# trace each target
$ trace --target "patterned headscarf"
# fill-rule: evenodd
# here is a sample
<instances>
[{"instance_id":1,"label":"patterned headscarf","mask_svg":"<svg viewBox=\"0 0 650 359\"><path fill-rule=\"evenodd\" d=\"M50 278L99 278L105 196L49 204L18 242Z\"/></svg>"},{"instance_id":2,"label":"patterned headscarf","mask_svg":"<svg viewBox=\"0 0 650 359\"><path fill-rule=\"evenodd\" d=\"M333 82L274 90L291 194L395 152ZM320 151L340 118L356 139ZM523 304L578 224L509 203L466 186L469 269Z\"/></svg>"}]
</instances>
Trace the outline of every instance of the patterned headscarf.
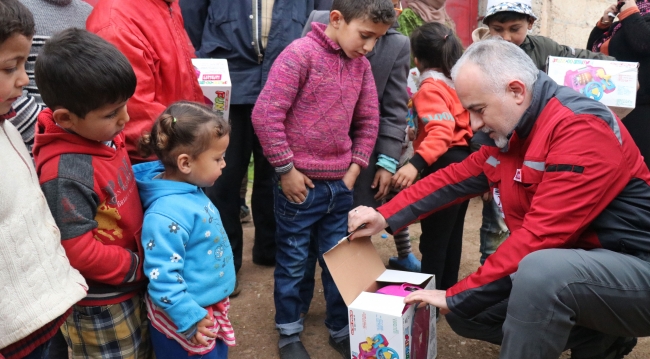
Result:
<instances>
[{"instance_id":1,"label":"patterned headscarf","mask_svg":"<svg viewBox=\"0 0 650 359\"><path fill-rule=\"evenodd\" d=\"M610 40L617 31L622 27L622 22L618 21L611 26L602 36L602 37L595 42L592 47L592 52L601 52L601 48L606 42ZM650 13L650 0L637 0L637 6L639 9L641 16L644 16Z\"/></svg>"}]
</instances>

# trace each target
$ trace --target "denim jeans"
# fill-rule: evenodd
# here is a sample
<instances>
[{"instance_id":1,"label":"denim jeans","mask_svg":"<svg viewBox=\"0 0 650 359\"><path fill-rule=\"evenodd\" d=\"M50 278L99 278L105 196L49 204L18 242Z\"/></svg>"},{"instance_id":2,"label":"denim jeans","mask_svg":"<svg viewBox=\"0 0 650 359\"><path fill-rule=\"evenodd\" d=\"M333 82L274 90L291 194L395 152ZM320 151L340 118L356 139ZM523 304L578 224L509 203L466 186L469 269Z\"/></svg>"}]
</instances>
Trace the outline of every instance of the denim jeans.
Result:
<instances>
[{"instance_id":1,"label":"denim jeans","mask_svg":"<svg viewBox=\"0 0 650 359\"><path fill-rule=\"evenodd\" d=\"M182 358L205 359L227 359L229 349L225 342L219 339L217 339L214 349L208 353L201 355L190 355L176 340L168 338L167 336L156 329L149 323L149 329L152 345L157 359L164 359L168 358L173 359Z\"/></svg>"},{"instance_id":2,"label":"denim jeans","mask_svg":"<svg viewBox=\"0 0 650 359\"><path fill-rule=\"evenodd\" d=\"M312 235L318 246L318 260L322 270L321 275L326 303L326 318L325 323L332 336L336 339L347 335L347 308L321 256L330 249L347 234L347 218L353 202L353 192L346 187L342 180L328 181L313 181L315 187L308 190L308 195L303 203L298 204L289 202L276 181L274 193L276 225L276 241L277 249L276 258L274 298L276 310L276 327L282 335L290 335L302 332L303 326L300 314L304 304L300 291L300 285L306 272L309 249Z\"/></svg>"},{"instance_id":3,"label":"denim jeans","mask_svg":"<svg viewBox=\"0 0 650 359\"><path fill-rule=\"evenodd\" d=\"M495 252L499 245L508 238L510 233L500 213L495 200L493 199L487 201L483 200L482 219L482 225L480 229L480 251L481 255L480 262L483 265L488 256Z\"/></svg>"}]
</instances>

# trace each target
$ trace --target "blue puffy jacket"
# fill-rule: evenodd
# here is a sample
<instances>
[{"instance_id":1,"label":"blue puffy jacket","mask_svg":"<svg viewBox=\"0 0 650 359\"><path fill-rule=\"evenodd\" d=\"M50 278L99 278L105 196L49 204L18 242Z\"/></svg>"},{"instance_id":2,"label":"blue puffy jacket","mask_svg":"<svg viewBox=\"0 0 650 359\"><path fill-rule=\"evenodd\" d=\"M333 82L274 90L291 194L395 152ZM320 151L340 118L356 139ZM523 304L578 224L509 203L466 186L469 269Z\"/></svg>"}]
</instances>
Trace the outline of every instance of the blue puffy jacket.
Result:
<instances>
[{"instance_id":1,"label":"blue puffy jacket","mask_svg":"<svg viewBox=\"0 0 650 359\"><path fill-rule=\"evenodd\" d=\"M301 37L302 30L309 15L314 8L314 0L275 0L273 8L272 21L266 48L262 48L261 35L261 0L181 0L180 4L187 32L196 50L197 58L223 58L228 60L232 89L231 104L254 104L267 79L268 73L274 61L284 48L295 39Z\"/></svg>"}]
</instances>

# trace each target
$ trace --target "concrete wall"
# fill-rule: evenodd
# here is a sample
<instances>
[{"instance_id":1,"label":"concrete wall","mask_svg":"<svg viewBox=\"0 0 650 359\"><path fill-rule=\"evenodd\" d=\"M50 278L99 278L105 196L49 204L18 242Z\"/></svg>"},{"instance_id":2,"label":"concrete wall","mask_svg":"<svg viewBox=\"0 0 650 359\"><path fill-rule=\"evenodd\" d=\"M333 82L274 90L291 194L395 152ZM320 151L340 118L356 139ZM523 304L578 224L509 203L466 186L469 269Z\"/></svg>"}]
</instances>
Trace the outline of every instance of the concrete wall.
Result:
<instances>
[{"instance_id":1,"label":"concrete wall","mask_svg":"<svg viewBox=\"0 0 650 359\"><path fill-rule=\"evenodd\" d=\"M604 11L608 6L614 3L614 0L532 0L533 4L533 10L538 18L533 27L532 33L549 37L561 44L579 48L585 48L589 34ZM481 16L485 14L487 0L479 0L479 13Z\"/></svg>"}]
</instances>

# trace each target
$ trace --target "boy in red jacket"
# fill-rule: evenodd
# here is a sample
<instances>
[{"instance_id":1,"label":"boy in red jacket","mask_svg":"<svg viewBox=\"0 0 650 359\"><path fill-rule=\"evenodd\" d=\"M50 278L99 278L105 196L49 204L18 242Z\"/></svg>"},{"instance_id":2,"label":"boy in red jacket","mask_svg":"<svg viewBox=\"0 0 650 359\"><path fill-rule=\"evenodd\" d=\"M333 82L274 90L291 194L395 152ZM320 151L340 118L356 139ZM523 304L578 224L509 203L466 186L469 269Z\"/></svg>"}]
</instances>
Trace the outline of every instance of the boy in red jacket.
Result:
<instances>
[{"instance_id":1,"label":"boy in red jacket","mask_svg":"<svg viewBox=\"0 0 650 359\"><path fill-rule=\"evenodd\" d=\"M62 244L73 266L81 272L89 286L88 295L73 307L73 313L60 328L72 350L73 358L105 357L118 358L145 358L149 356L148 322L140 294L146 283L142 271L142 250L139 239L143 214L122 131L129 120L125 104L135 91L136 76L127 59L114 47L99 37L84 30L68 29L52 37L42 49L35 66L36 82L47 108L39 115L33 152L40 183L54 218L61 231Z\"/></svg>"}]
</instances>

